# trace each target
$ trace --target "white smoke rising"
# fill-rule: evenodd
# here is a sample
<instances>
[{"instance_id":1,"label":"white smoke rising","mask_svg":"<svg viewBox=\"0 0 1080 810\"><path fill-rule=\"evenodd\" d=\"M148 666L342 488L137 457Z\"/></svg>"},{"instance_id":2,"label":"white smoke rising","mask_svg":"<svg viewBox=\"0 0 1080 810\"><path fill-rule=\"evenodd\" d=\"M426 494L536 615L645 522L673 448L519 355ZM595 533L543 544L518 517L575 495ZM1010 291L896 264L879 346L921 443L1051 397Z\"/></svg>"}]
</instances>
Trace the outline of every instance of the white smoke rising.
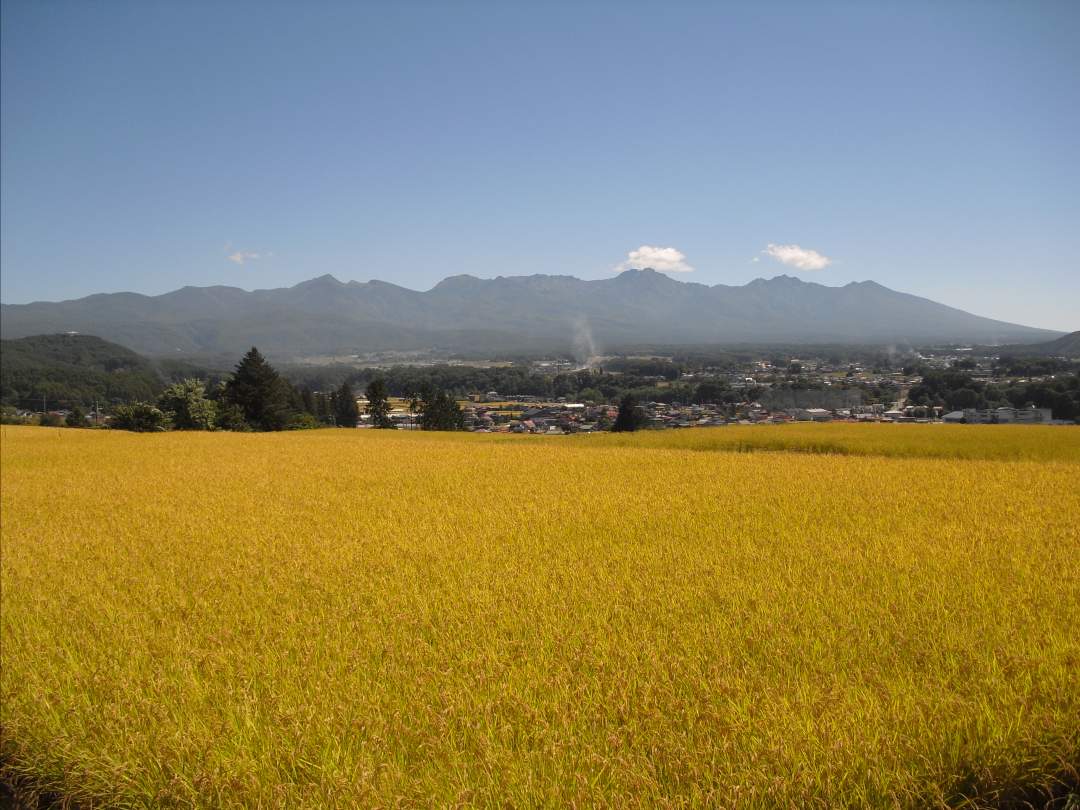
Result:
<instances>
[{"instance_id":1,"label":"white smoke rising","mask_svg":"<svg viewBox=\"0 0 1080 810\"><path fill-rule=\"evenodd\" d=\"M595 341L587 317L578 315L574 320L572 325L573 331L572 341L574 357L577 362L582 364L581 368L593 368L598 362L598 353Z\"/></svg>"}]
</instances>

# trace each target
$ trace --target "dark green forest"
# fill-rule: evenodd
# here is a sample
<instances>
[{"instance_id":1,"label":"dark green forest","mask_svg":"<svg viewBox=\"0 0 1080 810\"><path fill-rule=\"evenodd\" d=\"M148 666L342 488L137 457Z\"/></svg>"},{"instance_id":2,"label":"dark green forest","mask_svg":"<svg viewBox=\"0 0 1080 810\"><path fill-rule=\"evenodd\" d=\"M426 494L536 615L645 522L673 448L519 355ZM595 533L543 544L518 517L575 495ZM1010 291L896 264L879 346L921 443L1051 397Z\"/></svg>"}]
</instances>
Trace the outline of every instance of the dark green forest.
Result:
<instances>
[{"instance_id":1,"label":"dark green forest","mask_svg":"<svg viewBox=\"0 0 1080 810\"><path fill-rule=\"evenodd\" d=\"M21 408L40 410L44 399L47 408L69 408L77 405L87 407L96 403L109 404L156 398L165 385L159 371L151 361L119 345L89 335L53 334L0 341L0 399L4 404Z\"/></svg>"}]
</instances>

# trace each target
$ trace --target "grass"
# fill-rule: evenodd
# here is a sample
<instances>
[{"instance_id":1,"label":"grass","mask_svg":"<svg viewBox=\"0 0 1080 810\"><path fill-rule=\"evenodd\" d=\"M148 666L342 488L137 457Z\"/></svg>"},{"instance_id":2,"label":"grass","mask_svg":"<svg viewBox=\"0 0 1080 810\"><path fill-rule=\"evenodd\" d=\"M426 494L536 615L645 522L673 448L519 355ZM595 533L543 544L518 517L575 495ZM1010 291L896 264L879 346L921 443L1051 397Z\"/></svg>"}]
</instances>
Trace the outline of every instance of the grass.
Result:
<instances>
[{"instance_id":1,"label":"grass","mask_svg":"<svg viewBox=\"0 0 1080 810\"><path fill-rule=\"evenodd\" d=\"M123 807L524 806L920 807L993 802L1012 791L1048 786L1080 763L1079 433L1066 428L813 425L554 439L331 430L289 434L132 434L5 427L2 440L1 752L8 781L24 779L73 801ZM727 449L784 447L812 452L726 453ZM816 453L821 445L841 447L846 455Z\"/></svg>"}]
</instances>

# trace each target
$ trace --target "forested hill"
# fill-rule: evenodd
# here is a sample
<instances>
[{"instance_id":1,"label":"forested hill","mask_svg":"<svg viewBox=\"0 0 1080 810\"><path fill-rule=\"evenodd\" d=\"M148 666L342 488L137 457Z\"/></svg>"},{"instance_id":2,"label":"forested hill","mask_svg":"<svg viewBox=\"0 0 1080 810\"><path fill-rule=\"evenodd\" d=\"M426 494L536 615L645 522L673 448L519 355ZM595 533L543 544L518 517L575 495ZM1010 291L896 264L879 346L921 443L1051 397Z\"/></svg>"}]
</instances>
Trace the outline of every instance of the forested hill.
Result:
<instances>
[{"instance_id":1,"label":"forested hill","mask_svg":"<svg viewBox=\"0 0 1080 810\"><path fill-rule=\"evenodd\" d=\"M78 405L154 399L164 386L156 367L147 359L126 348L94 336L73 334L50 334L0 341L0 398L4 404L18 407L40 409L43 395L48 408L63 408Z\"/></svg>"}]
</instances>

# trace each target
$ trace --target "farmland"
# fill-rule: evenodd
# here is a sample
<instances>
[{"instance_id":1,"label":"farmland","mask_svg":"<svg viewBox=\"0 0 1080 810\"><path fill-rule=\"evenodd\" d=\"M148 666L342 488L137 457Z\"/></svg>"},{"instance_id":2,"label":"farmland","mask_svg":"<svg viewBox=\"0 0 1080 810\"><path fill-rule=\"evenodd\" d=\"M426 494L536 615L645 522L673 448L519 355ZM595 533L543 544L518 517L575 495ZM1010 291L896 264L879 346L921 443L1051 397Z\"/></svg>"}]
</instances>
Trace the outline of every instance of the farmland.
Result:
<instances>
[{"instance_id":1,"label":"farmland","mask_svg":"<svg viewBox=\"0 0 1080 810\"><path fill-rule=\"evenodd\" d=\"M945 806L1060 793L1080 762L1080 431L1068 428L988 426L806 425L556 438L339 430L268 434L184 433L146 435L5 426L2 439L1 766L6 782L94 805L236 807L415 806Z\"/></svg>"},{"instance_id":2,"label":"farmland","mask_svg":"<svg viewBox=\"0 0 1080 810\"><path fill-rule=\"evenodd\" d=\"M901 458L918 458L1049 461L1067 461L1080 464L1080 439L1073 431L1050 427L996 426L990 432L976 425L934 425L930 426L838 423L825 426L807 423L778 426L770 425L744 426L715 430L652 431L636 434L607 434L583 439L600 442L605 446L625 446L646 449L751 452L778 451Z\"/></svg>"}]
</instances>

